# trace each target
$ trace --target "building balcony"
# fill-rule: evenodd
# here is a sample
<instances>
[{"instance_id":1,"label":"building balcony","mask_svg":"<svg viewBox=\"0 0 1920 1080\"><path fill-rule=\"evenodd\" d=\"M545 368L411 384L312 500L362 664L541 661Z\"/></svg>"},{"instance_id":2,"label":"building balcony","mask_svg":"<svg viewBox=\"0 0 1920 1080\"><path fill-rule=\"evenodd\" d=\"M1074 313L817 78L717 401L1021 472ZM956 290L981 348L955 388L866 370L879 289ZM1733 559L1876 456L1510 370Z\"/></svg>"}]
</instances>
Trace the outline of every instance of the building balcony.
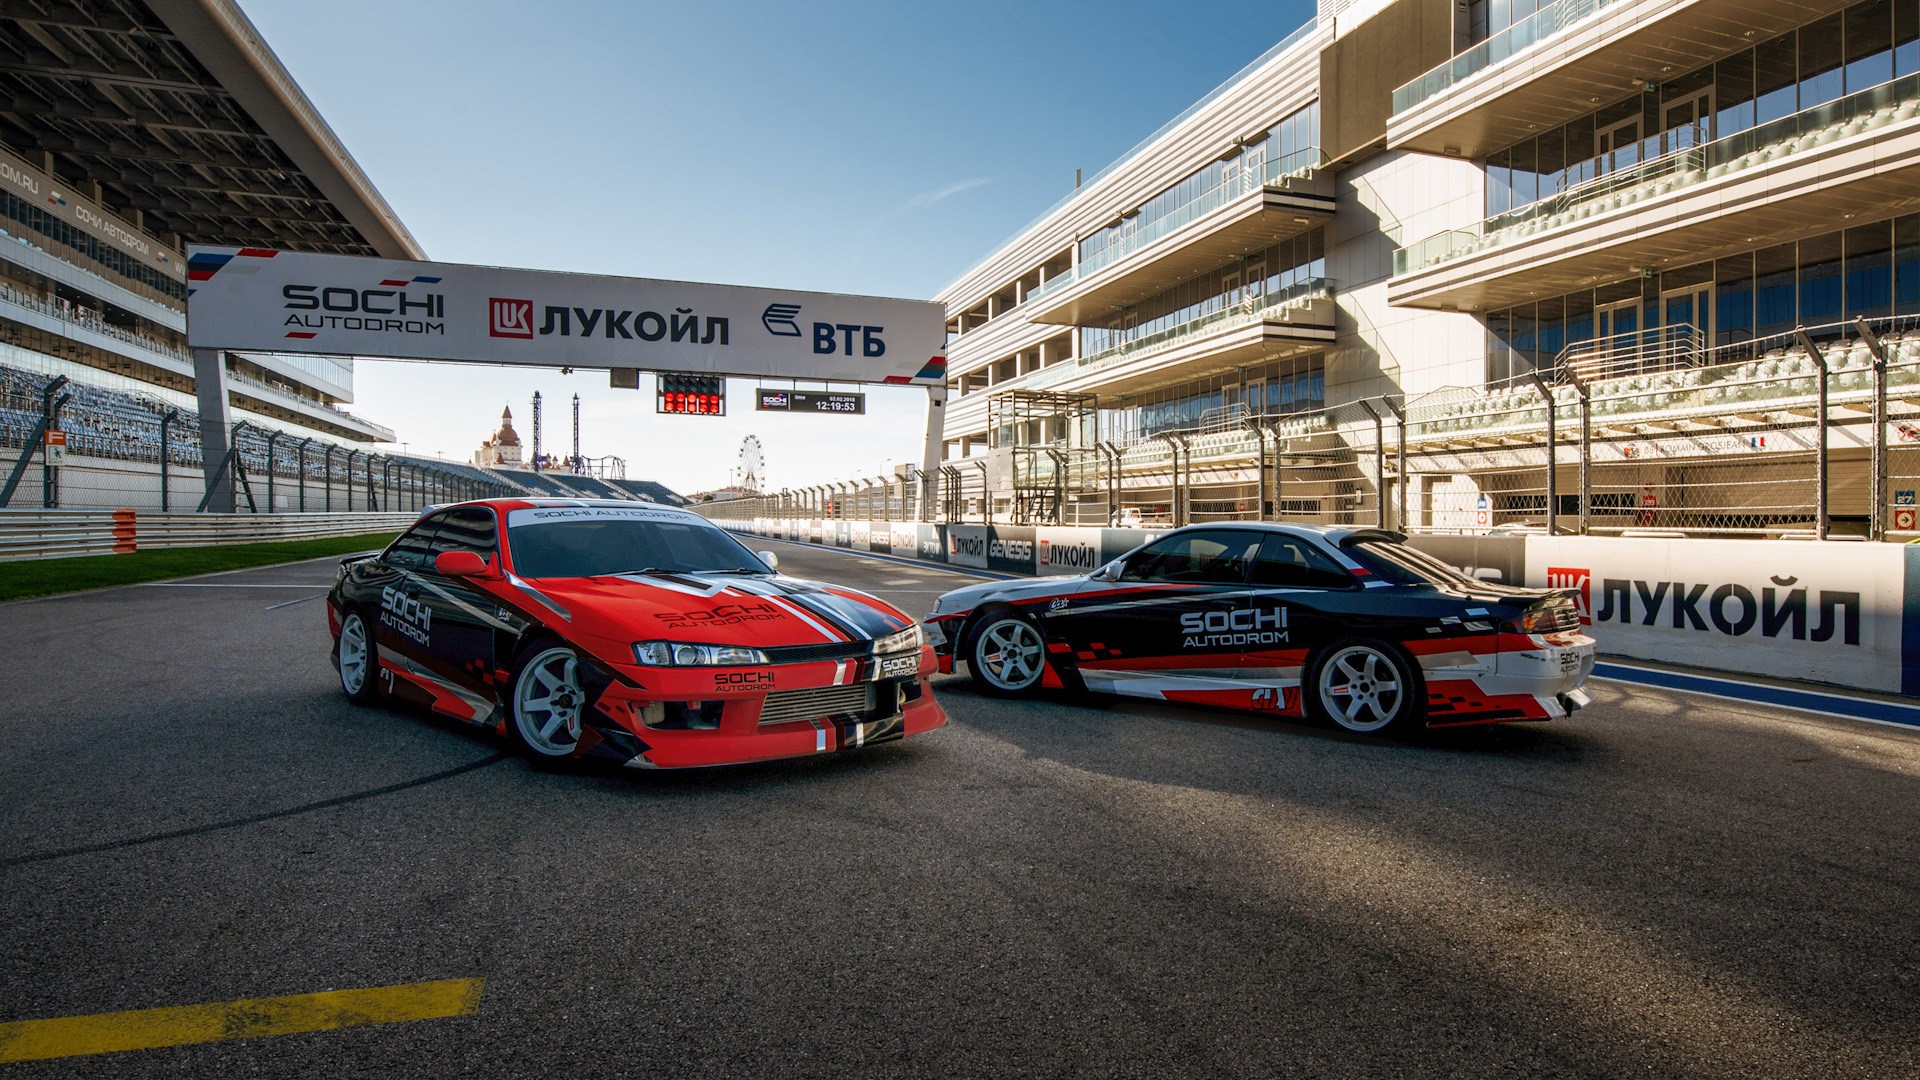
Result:
<instances>
[{"instance_id":1,"label":"building balcony","mask_svg":"<svg viewBox=\"0 0 1920 1080\"><path fill-rule=\"evenodd\" d=\"M1487 220L1473 229L1443 233L1396 251L1388 301L1396 305L1483 311L1638 275L1645 269L1680 266L1748 249L1759 238L1782 242L1831 230L1841 221L1907 204L1920 186L1920 76L1908 76L1728 137L1599 175L1553 197Z\"/></svg>"},{"instance_id":2,"label":"building balcony","mask_svg":"<svg viewBox=\"0 0 1920 1080\"><path fill-rule=\"evenodd\" d=\"M1597 460L1608 462L1743 455L1809 449L1818 412L1820 368L1804 349L1787 337L1720 347L1695 366L1628 375L1618 374L1586 382ZM1545 448L1547 403L1534 386L1516 388L1455 387L1437 391L1407 403L1407 444L1411 452L1454 455L1450 467L1489 468L1524 464L1513 453ZM1861 446L1870 441L1875 376L1871 354L1859 338L1829 340L1822 347L1827 367L1829 421L1836 446ZM1900 329L1913 319L1877 319L1885 356L1890 415L1897 422L1920 418L1920 330ZM1567 445L1579 439L1579 391L1573 386L1552 387L1563 464ZM1815 332L1848 333L1852 326L1835 326Z\"/></svg>"},{"instance_id":3,"label":"building balcony","mask_svg":"<svg viewBox=\"0 0 1920 1080\"><path fill-rule=\"evenodd\" d=\"M1057 276L1027 296L1021 306L1029 321L1078 326L1099 324L1117 310L1128 307L1223 263L1302 233L1333 218L1333 175L1324 169L1324 154L1312 147L1243 172L1169 214L1081 261L1071 272Z\"/></svg>"},{"instance_id":4,"label":"building balcony","mask_svg":"<svg viewBox=\"0 0 1920 1080\"><path fill-rule=\"evenodd\" d=\"M1327 348L1335 341L1334 282L1314 278L1250 302L1244 302L1118 346L1031 373L1019 384L1028 389L1091 392L1107 395L1137 394L1231 368Z\"/></svg>"},{"instance_id":5,"label":"building balcony","mask_svg":"<svg viewBox=\"0 0 1920 1080\"><path fill-rule=\"evenodd\" d=\"M187 350L107 322L88 309L51 302L0 284L0 316L95 349L145 363L161 370L190 375L193 370L191 354Z\"/></svg>"},{"instance_id":6,"label":"building balcony","mask_svg":"<svg viewBox=\"0 0 1920 1080\"><path fill-rule=\"evenodd\" d=\"M227 381L230 392L237 397L251 400L235 403L240 407L309 427L325 430L334 434L365 441L396 442L396 433L390 428L359 417L324 402L303 396L291 389L228 371Z\"/></svg>"},{"instance_id":7,"label":"building balcony","mask_svg":"<svg viewBox=\"0 0 1920 1080\"><path fill-rule=\"evenodd\" d=\"M1387 130L1388 148L1478 158L1639 90L1645 83L1681 73L1848 6L1846 0L1560 0L1395 90Z\"/></svg>"}]
</instances>

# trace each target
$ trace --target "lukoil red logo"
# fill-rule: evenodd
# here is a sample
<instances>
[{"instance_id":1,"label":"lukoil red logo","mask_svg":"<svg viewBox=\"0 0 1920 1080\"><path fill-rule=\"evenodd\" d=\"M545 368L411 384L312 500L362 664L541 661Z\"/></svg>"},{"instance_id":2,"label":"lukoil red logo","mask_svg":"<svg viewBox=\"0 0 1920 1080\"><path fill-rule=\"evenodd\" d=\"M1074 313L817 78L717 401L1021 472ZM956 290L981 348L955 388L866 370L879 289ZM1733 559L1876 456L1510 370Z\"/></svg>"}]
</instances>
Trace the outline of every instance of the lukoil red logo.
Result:
<instances>
[{"instance_id":1,"label":"lukoil red logo","mask_svg":"<svg viewBox=\"0 0 1920 1080\"><path fill-rule=\"evenodd\" d=\"M490 322L489 331L490 337L505 338L533 339L534 334L531 323L533 303L529 300L491 298L489 302Z\"/></svg>"},{"instance_id":2,"label":"lukoil red logo","mask_svg":"<svg viewBox=\"0 0 1920 1080\"><path fill-rule=\"evenodd\" d=\"M1581 625L1592 626L1591 590L1591 570L1584 568L1565 568L1549 567L1546 572L1548 588L1577 590L1577 602Z\"/></svg>"}]
</instances>

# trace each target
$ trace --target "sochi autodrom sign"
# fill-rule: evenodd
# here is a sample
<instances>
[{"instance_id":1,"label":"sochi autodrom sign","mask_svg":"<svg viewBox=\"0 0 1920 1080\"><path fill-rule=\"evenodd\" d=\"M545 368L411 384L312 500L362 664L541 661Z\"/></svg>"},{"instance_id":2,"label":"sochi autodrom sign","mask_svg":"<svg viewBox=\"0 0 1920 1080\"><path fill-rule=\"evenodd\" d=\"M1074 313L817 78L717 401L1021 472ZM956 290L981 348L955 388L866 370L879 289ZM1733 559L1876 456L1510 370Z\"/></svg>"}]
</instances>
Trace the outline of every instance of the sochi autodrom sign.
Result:
<instances>
[{"instance_id":1,"label":"sochi autodrom sign","mask_svg":"<svg viewBox=\"0 0 1920 1080\"><path fill-rule=\"evenodd\" d=\"M188 334L190 347L589 368L633 368L824 381L936 385L945 382L945 312L941 304L911 300L230 247L189 248Z\"/></svg>"}]
</instances>

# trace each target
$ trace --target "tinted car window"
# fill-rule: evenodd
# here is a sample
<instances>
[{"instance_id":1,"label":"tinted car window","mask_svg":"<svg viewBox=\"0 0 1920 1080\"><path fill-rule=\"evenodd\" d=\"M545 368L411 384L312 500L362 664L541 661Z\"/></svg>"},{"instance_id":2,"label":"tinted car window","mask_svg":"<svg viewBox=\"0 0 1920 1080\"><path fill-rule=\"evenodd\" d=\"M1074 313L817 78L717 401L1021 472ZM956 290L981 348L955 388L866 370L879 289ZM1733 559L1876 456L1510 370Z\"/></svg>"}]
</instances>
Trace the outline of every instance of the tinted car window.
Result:
<instances>
[{"instance_id":1,"label":"tinted car window","mask_svg":"<svg viewBox=\"0 0 1920 1080\"><path fill-rule=\"evenodd\" d=\"M446 519L447 512L443 511L433 515L419 523L394 542L383 556L381 560L391 566L403 569L419 569L423 567L432 553L433 537L439 523Z\"/></svg>"},{"instance_id":2,"label":"tinted car window","mask_svg":"<svg viewBox=\"0 0 1920 1080\"><path fill-rule=\"evenodd\" d=\"M509 540L515 573L527 578L601 576L635 571L692 572L745 569L757 572L765 571L759 560L721 529L702 523L643 517L639 511L628 515L522 522L514 520L527 511L514 511L509 518Z\"/></svg>"},{"instance_id":3,"label":"tinted car window","mask_svg":"<svg viewBox=\"0 0 1920 1080\"><path fill-rule=\"evenodd\" d=\"M1346 548L1350 557L1382 580L1401 585L1459 585L1476 586L1480 584L1449 565L1404 544L1381 541L1365 541Z\"/></svg>"},{"instance_id":4,"label":"tinted car window","mask_svg":"<svg viewBox=\"0 0 1920 1080\"><path fill-rule=\"evenodd\" d=\"M1350 574L1306 540L1281 534L1271 534L1263 542L1253 573L1253 584L1262 586L1312 588L1352 588L1356 583Z\"/></svg>"},{"instance_id":5,"label":"tinted car window","mask_svg":"<svg viewBox=\"0 0 1920 1080\"><path fill-rule=\"evenodd\" d=\"M1248 571L1260 544L1260 534L1237 530L1207 530L1170 536L1157 541L1129 559L1120 580L1183 582L1214 584L1243 584L1247 579Z\"/></svg>"},{"instance_id":6,"label":"tinted car window","mask_svg":"<svg viewBox=\"0 0 1920 1080\"><path fill-rule=\"evenodd\" d=\"M445 520L438 529L433 541L432 552L433 556L450 551L468 551L476 553L484 559L490 559L497 546L494 512L482 507L464 507L449 510Z\"/></svg>"}]
</instances>

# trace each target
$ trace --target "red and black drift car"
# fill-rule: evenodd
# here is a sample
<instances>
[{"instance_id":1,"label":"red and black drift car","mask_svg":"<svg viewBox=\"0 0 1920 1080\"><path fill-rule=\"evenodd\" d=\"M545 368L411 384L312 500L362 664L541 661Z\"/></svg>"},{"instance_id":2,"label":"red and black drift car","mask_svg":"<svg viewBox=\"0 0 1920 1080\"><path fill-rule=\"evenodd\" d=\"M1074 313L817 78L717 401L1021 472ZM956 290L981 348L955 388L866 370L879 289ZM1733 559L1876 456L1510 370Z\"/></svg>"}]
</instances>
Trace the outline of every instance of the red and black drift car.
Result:
<instances>
[{"instance_id":1,"label":"red and black drift car","mask_svg":"<svg viewBox=\"0 0 1920 1080\"><path fill-rule=\"evenodd\" d=\"M754 555L726 532L695 514L667 507L610 501L503 499L459 504L431 511L381 554L344 561L329 597L329 619L342 688L358 704L389 694L506 734L539 758L606 758L637 769L706 766L831 752L896 739L942 726L946 718L927 690L934 658L914 620L878 599L849 589L779 576L770 554Z\"/></svg>"},{"instance_id":2,"label":"red and black drift car","mask_svg":"<svg viewBox=\"0 0 1920 1080\"><path fill-rule=\"evenodd\" d=\"M964 660L975 682L989 693L1014 694L1055 687L1321 717L1357 733L1564 717L1592 700L1581 687L1593 668L1594 640L1582 633L1571 593L1490 584L1470 577L1404 544L1403 535L1374 529L1246 523L1189 527L1170 532L1087 576L977 585L944 594L924 622L945 673Z\"/></svg>"}]
</instances>

